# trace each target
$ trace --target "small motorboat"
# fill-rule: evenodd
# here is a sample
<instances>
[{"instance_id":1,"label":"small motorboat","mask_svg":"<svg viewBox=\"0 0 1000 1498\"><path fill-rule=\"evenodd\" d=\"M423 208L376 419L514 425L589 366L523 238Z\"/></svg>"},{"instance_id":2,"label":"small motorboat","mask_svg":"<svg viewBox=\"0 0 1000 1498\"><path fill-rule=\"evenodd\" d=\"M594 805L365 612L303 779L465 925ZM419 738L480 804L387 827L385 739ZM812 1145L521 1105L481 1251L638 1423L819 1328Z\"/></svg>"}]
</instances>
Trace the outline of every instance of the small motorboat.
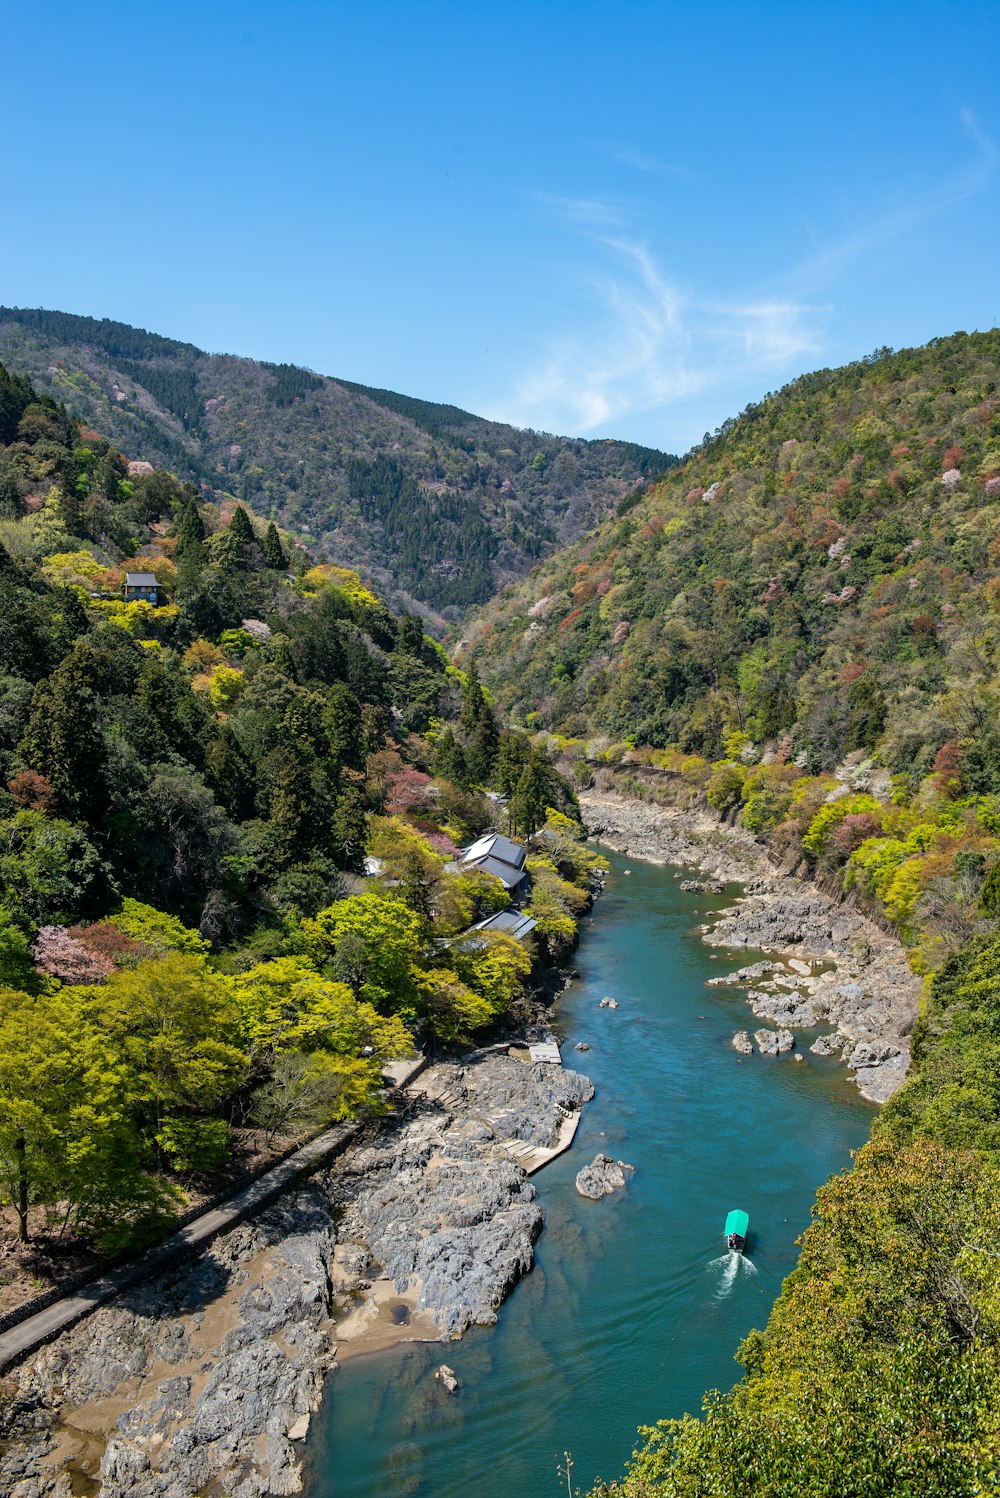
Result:
<instances>
[{"instance_id":1,"label":"small motorboat","mask_svg":"<svg viewBox=\"0 0 1000 1498\"><path fill-rule=\"evenodd\" d=\"M743 1211L733 1209L727 1216L724 1229L728 1250L742 1253L745 1248L747 1238L749 1221L748 1214Z\"/></svg>"}]
</instances>

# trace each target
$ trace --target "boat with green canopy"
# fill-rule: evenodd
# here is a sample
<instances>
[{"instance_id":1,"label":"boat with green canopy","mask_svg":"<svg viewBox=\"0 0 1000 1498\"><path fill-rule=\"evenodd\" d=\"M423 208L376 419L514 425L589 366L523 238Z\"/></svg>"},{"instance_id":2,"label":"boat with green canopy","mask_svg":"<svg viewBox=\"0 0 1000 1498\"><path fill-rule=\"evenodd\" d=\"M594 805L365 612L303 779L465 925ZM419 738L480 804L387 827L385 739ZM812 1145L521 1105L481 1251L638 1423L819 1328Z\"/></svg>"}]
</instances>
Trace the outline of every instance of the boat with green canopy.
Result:
<instances>
[{"instance_id":1,"label":"boat with green canopy","mask_svg":"<svg viewBox=\"0 0 1000 1498\"><path fill-rule=\"evenodd\" d=\"M727 1216L724 1229L728 1249L742 1253L745 1247L747 1237L749 1221L748 1215L745 1211L734 1209Z\"/></svg>"}]
</instances>

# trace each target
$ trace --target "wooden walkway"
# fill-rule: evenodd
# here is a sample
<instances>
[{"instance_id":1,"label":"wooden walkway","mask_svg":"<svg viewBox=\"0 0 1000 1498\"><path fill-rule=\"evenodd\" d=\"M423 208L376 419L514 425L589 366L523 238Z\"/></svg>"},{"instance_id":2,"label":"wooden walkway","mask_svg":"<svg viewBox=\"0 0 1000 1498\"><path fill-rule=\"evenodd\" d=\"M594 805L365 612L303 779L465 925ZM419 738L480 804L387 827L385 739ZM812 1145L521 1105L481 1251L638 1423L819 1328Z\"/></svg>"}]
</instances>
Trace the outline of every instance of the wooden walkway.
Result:
<instances>
[{"instance_id":1,"label":"wooden walkway","mask_svg":"<svg viewBox=\"0 0 1000 1498\"><path fill-rule=\"evenodd\" d=\"M341 1124L310 1141L222 1204L209 1210L129 1264L108 1272L78 1291L44 1309L0 1335L0 1369L51 1339L123 1290L144 1281L172 1261L205 1244L246 1217L251 1216L324 1164L360 1130L360 1124Z\"/></svg>"},{"instance_id":2,"label":"wooden walkway","mask_svg":"<svg viewBox=\"0 0 1000 1498\"><path fill-rule=\"evenodd\" d=\"M581 1117L579 1111L560 1108L562 1119L556 1143L546 1148L515 1137L497 1138L496 1143L530 1175L567 1150L572 1143ZM454 1115L464 1105L468 1105L468 1098L460 1083L456 1084L449 1079L442 1080L441 1073L432 1067L411 1090L445 1112ZM484 1124L495 1130L502 1124L502 1120L488 1113L478 1115ZM558 1049L553 1042L552 1047L558 1056Z\"/></svg>"},{"instance_id":3,"label":"wooden walkway","mask_svg":"<svg viewBox=\"0 0 1000 1498\"><path fill-rule=\"evenodd\" d=\"M573 1111L563 1118L556 1144L550 1147L534 1146L520 1139L509 1139L500 1141L502 1148L530 1175L539 1170L570 1148L579 1124L581 1116L580 1111Z\"/></svg>"}]
</instances>

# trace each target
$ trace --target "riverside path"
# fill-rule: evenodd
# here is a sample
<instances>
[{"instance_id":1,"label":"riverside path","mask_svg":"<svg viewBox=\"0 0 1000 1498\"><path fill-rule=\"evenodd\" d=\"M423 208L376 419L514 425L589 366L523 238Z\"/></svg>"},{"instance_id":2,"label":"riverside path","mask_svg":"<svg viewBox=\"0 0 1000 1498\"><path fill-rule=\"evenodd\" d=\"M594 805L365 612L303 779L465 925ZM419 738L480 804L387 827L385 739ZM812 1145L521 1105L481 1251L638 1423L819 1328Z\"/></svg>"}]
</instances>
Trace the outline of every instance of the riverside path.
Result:
<instances>
[{"instance_id":1,"label":"riverside path","mask_svg":"<svg viewBox=\"0 0 1000 1498\"><path fill-rule=\"evenodd\" d=\"M206 1243L245 1218L250 1218L338 1152L361 1129L360 1123L341 1124L313 1138L229 1198L206 1211L130 1263L111 1270L18 1323L0 1335L0 1371L41 1346L127 1288L149 1278L151 1274ZM413 1061L394 1063L384 1070L393 1089L403 1091L427 1063L422 1056Z\"/></svg>"},{"instance_id":2,"label":"riverside path","mask_svg":"<svg viewBox=\"0 0 1000 1498\"><path fill-rule=\"evenodd\" d=\"M47 1342L128 1287L145 1280L168 1263L203 1245L241 1220L256 1213L318 1167L345 1144L361 1126L344 1124L329 1130L310 1141L221 1204L211 1208L127 1265L109 1271L77 1291L42 1309L0 1335L0 1370Z\"/></svg>"}]
</instances>

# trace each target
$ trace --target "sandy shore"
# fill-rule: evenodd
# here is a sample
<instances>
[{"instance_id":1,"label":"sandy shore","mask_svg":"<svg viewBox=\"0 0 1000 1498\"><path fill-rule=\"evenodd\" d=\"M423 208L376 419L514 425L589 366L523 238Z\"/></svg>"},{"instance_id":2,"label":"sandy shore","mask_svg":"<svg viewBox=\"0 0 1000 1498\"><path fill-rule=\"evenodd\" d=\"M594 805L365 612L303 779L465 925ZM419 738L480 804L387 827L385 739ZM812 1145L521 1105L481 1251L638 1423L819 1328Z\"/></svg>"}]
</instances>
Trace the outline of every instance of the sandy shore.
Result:
<instances>
[{"instance_id":1,"label":"sandy shore","mask_svg":"<svg viewBox=\"0 0 1000 1498\"><path fill-rule=\"evenodd\" d=\"M713 945L748 949L768 955L712 982L742 988L756 1017L769 1022L753 1035L739 1031L734 1040L740 1049L767 1053L795 1048L794 1031L826 1028L812 1046L821 1055L838 1055L851 1070L863 1097L880 1105L902 1085L909 1061L909 1037L917 1012L919 980L910 969L902 945L855 911L836 901L812 884L775 869L758 843L742 829L726 827L703 812L689 812L590 790L580 794L580 804L593 836L610 849L641 859L700 871L722 886L739 882L744 893L703 927L703 940Z\"/></svg>"}]
</instances>

